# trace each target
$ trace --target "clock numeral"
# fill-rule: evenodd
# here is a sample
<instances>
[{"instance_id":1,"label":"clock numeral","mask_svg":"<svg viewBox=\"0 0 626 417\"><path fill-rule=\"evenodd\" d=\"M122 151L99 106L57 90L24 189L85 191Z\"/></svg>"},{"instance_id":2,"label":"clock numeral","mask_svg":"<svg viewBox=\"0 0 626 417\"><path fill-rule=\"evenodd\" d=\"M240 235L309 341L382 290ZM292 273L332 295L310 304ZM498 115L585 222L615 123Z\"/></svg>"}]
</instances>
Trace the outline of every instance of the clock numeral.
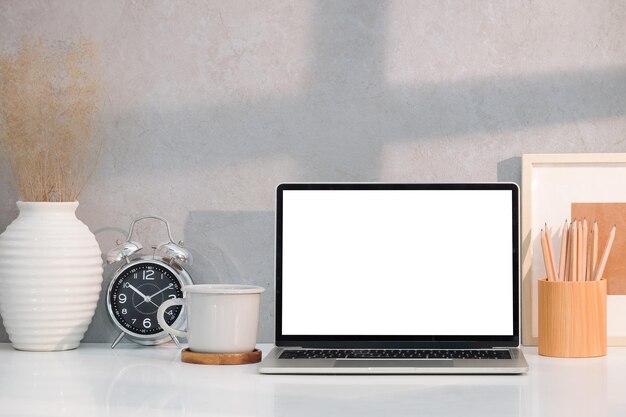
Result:
<instances>
[{"instance_id":1,"label":"clock numeral","mask_svg":"<svg viewBox=\"0 0 626 417\"><path fill-rule=\"evenodd\" d=\"M150 318L147 318L143 320L143 325L145 329L146 327L146 329L151 327L151 322Z\"/></svg>"},{"instance_id":2,"label":"clock numeral","mask_svg":"<svg viewBox=\"0 0 626 417\"><path fill-rule=\"evenodd\" d=\"M177 298L175 294L169 294L168 297L169 299L173 299Z\"/></svg>"},{"instance_id":3,"label":"clock numeral","mask_svg":"<svg viewBox=\"0 0 626 417\"><path fill-rule=\"evenodd\" d=\"M120 304L124 304L127 300L127 298L126 294L120 294L118 298Z\"/></svg>"},{"instance_id":4,"label":"clock numeral","mask_svg":"<svg viewBox=\"0 0 626 417\"><path fill-rule=\"evenodd\" d=\"M137 279L137 273L134 273L133 275L133 279Z\"/></svg>"},{"instance_id":5,"label":"clock numeral","mask_svg":"<svg viewBox=\"0 0 626 417\"><path fill-rule=\"evenodd\" d=\"M174 315L174 311L172 310L167 310L165 313L171 317Z\"/></svg>"},{"instance_id":6,"label":"clock numeral","mask_svg":"<svg viewBox=\"0 0 626 417\"><path fill-rule=\"evenodd\" d=\"M126 310L125 308L121 310L122 314L125 315L127 314L127 308Z\"/></svg>"},{"instance_id":7,"label":"clock numeral","mask_svg":"<svg viewBox=\"0 0 626 417\"><path fill-rule=\"evenodd\" d=\"M124 282L123 284L123 288L128 288L130 287L130 283L128 282Z\"/></svg>"},{"instance_id":8,"label":"clock numeral","mask_svg":"<svg viewBox=\"0 0 626 417\"><path fill-rule=\"evenodd\" d=\"M137 319L133 318L132 320L132 324L136 324L135 323Z\"/></svg>"},{"instance_id":9,"label":"clock numeral","mask_svg":"<svg viewBox=\"0 0 626 417\"><path fill-rule=\"evenodd\" d=\"M154 276L154 270L145 270L144 272L143 279L146 280L154 280L153 274Z\"/></svg>"}]
</instances>

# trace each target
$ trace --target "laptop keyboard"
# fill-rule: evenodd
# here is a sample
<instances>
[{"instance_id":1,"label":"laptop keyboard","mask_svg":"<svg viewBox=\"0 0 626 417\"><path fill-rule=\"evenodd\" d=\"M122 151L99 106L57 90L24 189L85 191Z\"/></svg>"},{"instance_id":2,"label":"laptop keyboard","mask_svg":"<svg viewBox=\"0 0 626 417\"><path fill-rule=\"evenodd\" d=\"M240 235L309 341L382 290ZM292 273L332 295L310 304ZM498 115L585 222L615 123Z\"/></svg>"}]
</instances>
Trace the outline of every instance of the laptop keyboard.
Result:
<instances>
[{"instance_id":1,"label":"laptop keyboard","mask_svg":"<svg viewBox=\"0 0 626 417\"><path fill-rule=\"evenodd\" d=\"M389 349L359 349L355 350L335 349L295 349L283 351L279 358L282 359L511 359L510 351L506 350L481 349L461 350L440 350L406 349L395 350Z\"/></svg>"}]
</instances>

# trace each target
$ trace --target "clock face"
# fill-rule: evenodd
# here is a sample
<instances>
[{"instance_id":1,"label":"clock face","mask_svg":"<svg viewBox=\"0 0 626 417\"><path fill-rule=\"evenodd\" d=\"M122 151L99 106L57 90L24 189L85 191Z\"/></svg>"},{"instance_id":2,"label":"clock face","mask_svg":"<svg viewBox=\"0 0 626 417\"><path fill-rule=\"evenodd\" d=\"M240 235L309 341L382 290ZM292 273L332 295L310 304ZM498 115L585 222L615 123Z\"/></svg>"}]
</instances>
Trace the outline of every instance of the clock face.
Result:
<instances>
[{"instance_id":1,"label":"clock face","mask_svg":"<svg viewBox=\"0 0 626 417\"><path fill-rule=\"evenodd\" d=\"M163 332L157 321L157 310L161 303L168 299L183 298L181 282L173 270L160 262L148 261L141 261L129 265L118 273L111 285L109 293L110 312L119 325L128 333L140 336L154 335ZM165 320L170 326L178 318L181 312L181 306L173 306L165 311Z\"/></svg>"}]
</instances>

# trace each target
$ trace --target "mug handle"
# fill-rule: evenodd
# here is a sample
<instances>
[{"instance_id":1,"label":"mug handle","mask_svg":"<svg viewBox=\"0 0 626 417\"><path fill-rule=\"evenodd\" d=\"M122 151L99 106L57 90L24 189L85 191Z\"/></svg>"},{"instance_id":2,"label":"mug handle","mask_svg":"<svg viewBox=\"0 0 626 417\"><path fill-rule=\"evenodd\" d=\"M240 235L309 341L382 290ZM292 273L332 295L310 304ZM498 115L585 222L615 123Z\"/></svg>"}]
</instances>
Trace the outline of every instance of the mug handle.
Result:
<instances>
[{"instance_id":1,"label":"mug handle","mask_svg":"<svg viewBox=\"0 0 626 417\"><path fill-rule=\"evenodd\" d=\"M157 314L157 320L161 328L170 334L180 337L187 338L187 332L182 330L173 328L166 323L164 316L166 310L171 307L178 305L183 306L186 304L184 299L180 298L170 299L166 300L159 306Z\"/></svg>"}]
</instances>

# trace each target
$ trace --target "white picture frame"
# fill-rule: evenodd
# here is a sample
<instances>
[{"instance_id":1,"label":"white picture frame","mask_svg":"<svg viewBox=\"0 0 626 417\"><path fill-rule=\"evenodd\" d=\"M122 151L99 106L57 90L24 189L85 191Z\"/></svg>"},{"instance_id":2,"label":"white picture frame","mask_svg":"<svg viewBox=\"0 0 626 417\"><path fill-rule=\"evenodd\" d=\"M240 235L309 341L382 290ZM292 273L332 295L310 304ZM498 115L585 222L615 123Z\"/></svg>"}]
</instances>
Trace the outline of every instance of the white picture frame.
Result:
<instances>
[{"instance_id":1,"label":"white picture frame","mask_svg":"<svg viewBox=\"0 0 626 417\"><path fill-rule=\"evenodd\" d=\"M545 276L539 236L541 228L546 223L553 228L553 246L560 247L559 235L564 221L569 215L572 202L626 202L626 153L596 154L523 154L522 159L522 220L521 224L522 268L522 341L523 345L537 345L537 281ZM611 346L626 346L626 295L608 295L607 300L607 343ZM626 233L619 229L616 233Z\"/></svg>"}]
</instances>

